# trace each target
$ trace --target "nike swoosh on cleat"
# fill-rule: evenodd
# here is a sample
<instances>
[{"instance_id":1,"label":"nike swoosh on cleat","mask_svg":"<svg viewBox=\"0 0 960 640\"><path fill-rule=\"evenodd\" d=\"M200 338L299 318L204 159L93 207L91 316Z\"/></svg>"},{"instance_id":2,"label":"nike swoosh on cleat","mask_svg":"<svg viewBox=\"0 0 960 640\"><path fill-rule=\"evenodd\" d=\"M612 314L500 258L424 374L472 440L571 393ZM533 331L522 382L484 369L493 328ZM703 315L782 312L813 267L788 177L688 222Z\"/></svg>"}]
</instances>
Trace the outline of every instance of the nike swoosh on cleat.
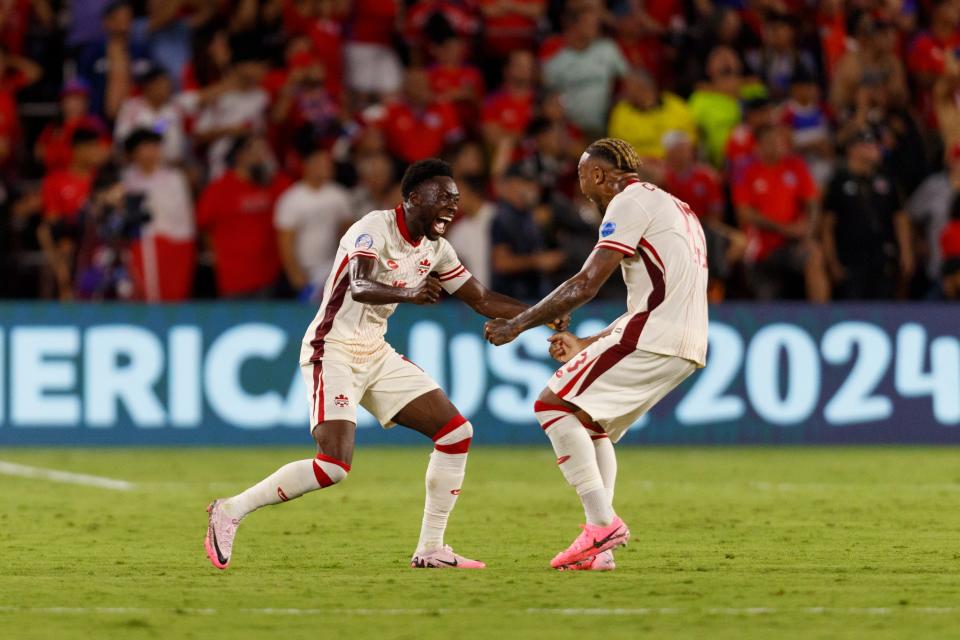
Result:
<instances>
[{"instance_id":1,"label":"nike swoosh on cleat","mask_svg":"<svg viewBox=\"0 0 960 640\"><path fill-rule=\"evenodd\" d=\"M220 563L225 565L229 562L229 558L225 558L222 554L218 546L215 530L211 526L211 537L213 544L214 549L217 555L218 559Z\"/></svg>"},{"instance_id":2,"label":"nike swoosh on cleat","mask_svg":"<svg viewBox=\"0 0 960 640\"><path fill-rule=\"evenodd\" d=\"M452 567L457 567L458 565L458 560L455 559L453 562L445 561L446 560L437 559L437 562L439 562Z\"/></svg>"},{"instance_id":3,"label":"nike swoosh on cleat","mask_svg":"<svg viewBox=\"0 0 960 640\"><path fill-rule=\"evenodd\" d=\"M615 537L620 537L616 534L622 529L619 527L598 542L595 538L593 543L593 547L598 549Z\"/></svg>"}]
</instances>

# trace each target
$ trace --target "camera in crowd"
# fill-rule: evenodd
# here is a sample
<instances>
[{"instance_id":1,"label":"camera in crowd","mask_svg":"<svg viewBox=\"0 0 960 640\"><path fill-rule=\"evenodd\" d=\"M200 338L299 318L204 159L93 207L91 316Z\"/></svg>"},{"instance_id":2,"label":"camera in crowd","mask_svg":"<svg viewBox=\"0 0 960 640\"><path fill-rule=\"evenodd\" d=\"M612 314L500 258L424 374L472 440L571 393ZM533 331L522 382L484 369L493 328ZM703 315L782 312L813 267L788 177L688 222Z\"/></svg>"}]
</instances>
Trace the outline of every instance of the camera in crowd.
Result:
<instances>
[{"instance_id":1,"label":"camera in crowd","mask_svg":"<svg viewBox=\"0 0 960 640\"><path fill-rule=\"evenodd\" d=\"M151 214L146 204L146 194L125 191L119 170L114 165L108 165L99 172L94 182L90 202L90 210L97 235L101 241L111 243L140 238L142 226L151 220Z\"/></svg>"}]
</instances>

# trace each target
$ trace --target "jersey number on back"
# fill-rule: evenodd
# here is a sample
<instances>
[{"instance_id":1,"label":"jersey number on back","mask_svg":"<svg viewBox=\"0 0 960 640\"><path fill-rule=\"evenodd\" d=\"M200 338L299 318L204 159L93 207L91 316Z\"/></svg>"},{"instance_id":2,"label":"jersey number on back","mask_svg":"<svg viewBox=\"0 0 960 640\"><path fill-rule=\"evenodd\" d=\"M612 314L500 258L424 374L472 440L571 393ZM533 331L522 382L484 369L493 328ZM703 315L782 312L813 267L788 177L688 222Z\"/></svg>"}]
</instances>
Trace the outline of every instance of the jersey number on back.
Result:
<instances>
[{"instance_id":1,"label":"jersey number on back","mask_svg":"<svg viewBox=\"0 0 960 640\"><path fill-rule=\"evenodd\" d=\"M696 264L702 268L707 269L707 254L706 243L704 233L698 217L688 204L674 197L674 202L682 213L684 219L687 239Z\"/></svg>"}]
</instances>

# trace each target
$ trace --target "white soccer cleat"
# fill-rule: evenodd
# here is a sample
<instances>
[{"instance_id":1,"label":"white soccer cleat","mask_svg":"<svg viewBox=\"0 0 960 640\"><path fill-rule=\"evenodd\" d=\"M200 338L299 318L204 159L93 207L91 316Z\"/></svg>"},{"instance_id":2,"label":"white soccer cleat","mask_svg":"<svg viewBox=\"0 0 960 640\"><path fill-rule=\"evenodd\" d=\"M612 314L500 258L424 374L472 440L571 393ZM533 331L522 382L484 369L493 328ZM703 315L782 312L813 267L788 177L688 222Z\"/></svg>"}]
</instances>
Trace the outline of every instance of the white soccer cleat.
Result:
<instances>
[{"instance_id":1,"label":"white soccer cleat","mask_svg":"<svg viewBox=\"0 0 960 640\"><path fill-rule=\"evenodd\" d=\"M205 540L205 547L208 558L214 567L222 570L227 568L230 561L234 539L241 519L229 517L222 508L222 500L215 500L206 508L209 515L207 532Z\"/></svg>"},{"instance_id":2,"label":"white soccer cleat","mask_svg":"<svg viewBox=\"0 0 960 640\"><path fill-rule=\"evenodd\" d=\"M425 551L417 551L411 560L410 565L413 568L481 569L486 567L485 563L479 561L466 558L455 553L449 545L446 545L440 549Z\"/></svg>"}]
</instances>

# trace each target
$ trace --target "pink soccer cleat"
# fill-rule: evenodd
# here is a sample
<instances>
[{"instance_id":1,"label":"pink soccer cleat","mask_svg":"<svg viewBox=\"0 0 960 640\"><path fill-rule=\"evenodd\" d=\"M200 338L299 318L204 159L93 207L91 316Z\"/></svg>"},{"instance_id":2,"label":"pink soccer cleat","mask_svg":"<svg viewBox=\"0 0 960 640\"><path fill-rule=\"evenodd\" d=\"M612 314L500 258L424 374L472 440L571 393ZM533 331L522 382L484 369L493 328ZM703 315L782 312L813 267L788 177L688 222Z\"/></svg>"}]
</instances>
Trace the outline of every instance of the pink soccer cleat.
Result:
<instances>
[{"instance_id":1,"label":"pink soccer cleat","mask_svg":"<svg viewBox=\"0 0 960 640\"><path fill-rule=\"evenodd\" d=\"M559 567L558 570L577 571L591 570L592 571L613 571L616 567L612 550L608 550L602 552L591 558Z\"/></svg>"},{"instance_id":2,"label":"pink soccer cleat","mask_svg":"<svg viewBox=\"0 0 960 640\"><path fill-rule=\"evenodd\" d=\"M449 545L446 545L440 549L425 551L417 551L412 558L410 565L413 568L444 568L467 569L481 569L486 567L485 563L479 561L466 558L455 553Z\"/></svg>"},{"instance_id":3,"label":"pink soccer cleat","mask_svg":"<svg viewBox=\"0 0 960 640\"><path fill-rule=\"evenodd\" d=\"M205 540L205 547L208 558L214 567L222 570L227 568L230 561L234 539L240 519L230 517L224 513L221 500L215 500L206 508L209 515L207 532Z\"/></svg>"},{"instance_id":4,"label":"pink soccer cleat","mask_svg":"<svg viewBox=\"0 0 960 640\"><path fill-rule=\"evenodd\" d=\"M588 523L582 526L583 531L566 550L559 553L552 559L551 565L554 569L592 558L600 553L626 544L630 536L629 529L619 516L615 516L610 525L605 526L593 525Z\"/></svg>"}]
</instances>

